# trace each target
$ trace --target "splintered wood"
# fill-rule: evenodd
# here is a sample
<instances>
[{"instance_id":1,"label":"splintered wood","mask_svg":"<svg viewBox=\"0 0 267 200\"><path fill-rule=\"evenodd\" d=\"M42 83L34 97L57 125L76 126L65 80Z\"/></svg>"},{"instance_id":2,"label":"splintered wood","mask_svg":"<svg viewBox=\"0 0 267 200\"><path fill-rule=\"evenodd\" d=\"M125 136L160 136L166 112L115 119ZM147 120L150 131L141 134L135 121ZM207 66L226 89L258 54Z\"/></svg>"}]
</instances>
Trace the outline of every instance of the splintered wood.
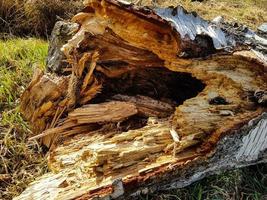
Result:
<instances>
[{"instance_id":1,"label":"splintered wood","mask_svg":"<svg viewBox=\"0 0 267 200\"><path fill-rule=\"evenodd\" d=\"M222 137L235 133L250 121L265 112L267 80L266 63L258 57L259 52L244 50L249 48L238 41L234 41L236 36L229 32L224 32L218 27L190 13L185 12L182 8L140 8L122 1L108 0L92 0L84 2L85 9L73 18L73 22L80 24L76 34L60 49L64 52L66 64L56 73L47 73L36 71L32 81L21 97L21 111L32 126L33 134L29 139L38 139L49 148L48 166L51 171L32 184L22 195L14 199L86 199L101 198L105 199L128 198L132 195L136 195L145 184L152 188L158 184L170 184L179 178L171 175L177 170L183 168L187 169L197 161L206 160L214 155L216 146Z\"/></svg>"}]
</instances>

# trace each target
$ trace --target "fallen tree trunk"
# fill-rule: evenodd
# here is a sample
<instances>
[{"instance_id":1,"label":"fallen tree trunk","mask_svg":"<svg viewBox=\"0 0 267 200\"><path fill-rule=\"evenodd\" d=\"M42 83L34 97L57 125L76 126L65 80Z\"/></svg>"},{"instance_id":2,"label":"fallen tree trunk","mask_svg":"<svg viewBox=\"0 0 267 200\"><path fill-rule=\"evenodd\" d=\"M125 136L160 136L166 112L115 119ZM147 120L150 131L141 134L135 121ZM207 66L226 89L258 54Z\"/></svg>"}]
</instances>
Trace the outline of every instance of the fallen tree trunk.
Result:
<instances>
[{"instance_id":1,"label":"fallen tree trunk","mask_svg":"<svg viewBox=\"0 0 267 200\"><path fill-rule=\"evenodd\" d=\"M266 161L267 137L267 118L266 114L267 88L266 40L249 30L232 27L228 24L217 24L205 21L196 15L187 12L182 8L147 8L137 7L123 1L107 0L97 1L85 1L85 10L73 18L73 23L59 22L53 31L64 30L63 38L70 37L64 46L54 37L48 60L48 67L51 73L36 72L31 83L21 97L21 110L26 119L31 122L33 131L32 139L38 139L50 149L48 163L51 172L38 179L16 199L123 199L136 197L138 194L173 188L182 187L219 170L249 165Z\"/></svg>"}]
</instances>

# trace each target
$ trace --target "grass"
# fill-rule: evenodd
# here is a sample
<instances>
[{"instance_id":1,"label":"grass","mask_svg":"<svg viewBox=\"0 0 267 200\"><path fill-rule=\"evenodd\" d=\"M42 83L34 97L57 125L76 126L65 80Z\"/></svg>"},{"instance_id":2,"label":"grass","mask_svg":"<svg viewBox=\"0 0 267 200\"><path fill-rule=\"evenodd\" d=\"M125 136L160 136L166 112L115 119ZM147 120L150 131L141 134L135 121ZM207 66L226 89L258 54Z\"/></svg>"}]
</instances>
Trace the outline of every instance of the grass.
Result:
<instances>
[{"instance_id":1,"label":"grass","mask_svg":"<svg viewBox=\"0 0 267 200\"><path fill-rule=\"evenodd\" d=\"M225 172L221 174L208 177L185 188L173 190L172 191L162 192L151 195L142 196L140 199L143 200L198 200L206 199L217 200L260 200L267 199L267 164L261 164L259 165L253 166L241 169L237 169L232 171Z\"/></svg>"},{"instance_id":2,"label":"grass","mask_svg":"<svg viewBox=\"0 0 267 200\"><path fill-rule=\"evenodd\" d=\"M219 15L224 17L228 21L232 22L236 22L244 24L253 29L256 29L258 26L267 21L267 17L266 13L267 7L267 0L205 0L201 2L189 0L136 0L129 0L132 2L138 2L143 5L151 5L155 2L162 6L173 6L182 5L186 10L191 11L195 11L201 16L206 19L211 20Z\"/></svg>"},{"instance_id":3,"label":"grass","mask_svg":"<svg viewBox=\"0 0 267 200\"><path fill-rule=\"evenodd\" d=\"M4 38L9 37L13 35L25 36L32 35L46 37L50 34L55 22L57 21L57 18L69 19L74 14L81 8L82 2L81 0L18 0L0 0L0 37Z\"/></svg>"},{"instance_id":4,"label":"grass","mask_svg":"<svg viewBox=\"0 0 267 200\"><path fill-rule=\"evenodd\" d=\"M14 105L19 97L19 95L31 78L33 66L40 67L44 68L45 63L45 59L47 52L47 44L40 40L26 39L28 40L18 39L12 39L14 40L2 41L0 43L0 90L0 110L5 108L8 109L14 108Z\"/></svg>"},{"instance_id":5,"label":"grass","mask_svg":"<svg viewBox=\"0 0 267 200\"><path fill-rule=\"evenodd\" d=\"M19 105L19 96L31 79L34 67L44 68L48 45L45 41L34 39L12 39L14 40L0 41L0 199L4 199L7 200L21 193L26 186L36 177L42 174L47 170L46 163L42 150L36 142L27 142L27 136L30 131L27 124L23 119L19 112L18 103Z\"/></svg>"},{"instance_id":6,"label":"grass","mask_svg":"<svg viewBox=\"0 0 267 200\"><path fill-rule=\"evenodd\" d=\"M34 67L44 68L48 45L47 42L37 39L11 39L9 40L0 40L0 199L8 200L15 196L19 195L27 186L33 180L47 171L46 160L41 147L36 143L27 141L27 136L30 131L28 125L23 119L19 112L19 96L31 79ZM267 199L267 164L259 165L235 170L206 178L185 188L181 189L141 196L140 199L149 200L158 200L187 199L191 200L210 199ZM237 21L245 24L250 27L255 28L260 24L267 20L266 11L267 5L267 0L207 0L202 3L185 0L156 0L160 5L176 5L180 3L187 9L196 11L205 18L210 19L222 14L228 21ZM34 9L28 10L27 15L20 13L24 10L17 11L15 6L25 0L2 0L0 3L0 20L4 18L9 35L22 32L32 34L36 31L44 31L44 29L38 29L40 22L44 23L43 18L38 21L40 15L36 14L34 19L29 20ZM30 32L19 28L27 25ZM22 2L21 6L25 9L25 5ZM51 8L48 13L53 12ZM54 2L58 3L58 1L49 1ZM49 26L55 22L53 21Z\"/></svg>"}]
</instances>

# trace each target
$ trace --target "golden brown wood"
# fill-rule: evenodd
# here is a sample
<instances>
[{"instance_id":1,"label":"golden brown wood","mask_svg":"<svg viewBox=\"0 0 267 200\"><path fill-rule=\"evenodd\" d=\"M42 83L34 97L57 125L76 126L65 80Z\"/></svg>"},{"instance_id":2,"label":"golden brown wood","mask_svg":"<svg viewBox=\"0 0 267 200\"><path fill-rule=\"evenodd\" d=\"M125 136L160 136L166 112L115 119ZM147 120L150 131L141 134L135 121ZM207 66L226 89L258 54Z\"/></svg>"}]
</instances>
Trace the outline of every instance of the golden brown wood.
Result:
<instances>
[{"instance_id":1,"label":"golden brown wood","mask_svg":"<svg viewBox=\"0 0 267 200\"><path fill-rule=\"evenodd\" d=\"M179 178L179 172L186 174L187 170L193 169L198 173L197 165L208 170L212 169L212 156L219 156L217 150L223 137L230 139L232 133L238 134L246 124L258 124L250 120L264 118L267 83L266 64L257 51L251 51L238 40L234 44L235 33L225 32L198 17L186 12L181 8L159 9L140 8L113 0L85 1L85 10L72 19L81 26L76 33L62 48L68 61L68 66L64 66L64 73L52 74L37 72L31 83L22 96L21 110L26 119L32 123L34 135L31 139L42 138L44 144L51 145L48 162L51 173L45 175L26 190L18 199L29 199L33 196L37 199L52 197L56 199L130 198L145 188L153 189L171 187ZM262 127L266 127L264 120L257 129L258 137L264 139L265 135ZM237 144L236 151L240 148Z\"/></svg>"}]
</instances>

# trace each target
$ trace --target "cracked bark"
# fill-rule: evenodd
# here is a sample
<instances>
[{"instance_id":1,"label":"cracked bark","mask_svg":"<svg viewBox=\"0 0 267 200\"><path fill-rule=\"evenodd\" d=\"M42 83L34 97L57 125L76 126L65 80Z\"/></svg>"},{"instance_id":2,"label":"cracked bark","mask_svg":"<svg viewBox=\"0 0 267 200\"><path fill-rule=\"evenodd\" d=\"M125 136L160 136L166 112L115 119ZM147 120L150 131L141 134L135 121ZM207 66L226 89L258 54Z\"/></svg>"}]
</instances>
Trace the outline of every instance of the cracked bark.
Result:
<instances>
[{"instance_id":1,"label":"cracked bark","mask_svg":"<svg viewBox=\"0 0 267 200\"><path fill-rule=\"evenodd\" d=\"M182 7L172 8L158 8L138 7L123 1L107 0L97 1L84 1L85 9L73 18L73 23L58 24L53 32L59 34L63 30L62 38L69 37L68 42L64 44L58 37L53 36L48 59L50 73L36 72L29 86L21 97L21 110L25 118L31 122L34 134L31 139L37 139L50 148L48 163L51 172L41 177L26 189L17 199L123 199L136 197L138 194L185 186L219 170L240 167L266 161L267 138L266 105L267 72L266 57L266 40L250 30L240 27L232 27L228 24L216 24L203 20L195 14L187 13Z\"/></svg>"}]
</instances>

